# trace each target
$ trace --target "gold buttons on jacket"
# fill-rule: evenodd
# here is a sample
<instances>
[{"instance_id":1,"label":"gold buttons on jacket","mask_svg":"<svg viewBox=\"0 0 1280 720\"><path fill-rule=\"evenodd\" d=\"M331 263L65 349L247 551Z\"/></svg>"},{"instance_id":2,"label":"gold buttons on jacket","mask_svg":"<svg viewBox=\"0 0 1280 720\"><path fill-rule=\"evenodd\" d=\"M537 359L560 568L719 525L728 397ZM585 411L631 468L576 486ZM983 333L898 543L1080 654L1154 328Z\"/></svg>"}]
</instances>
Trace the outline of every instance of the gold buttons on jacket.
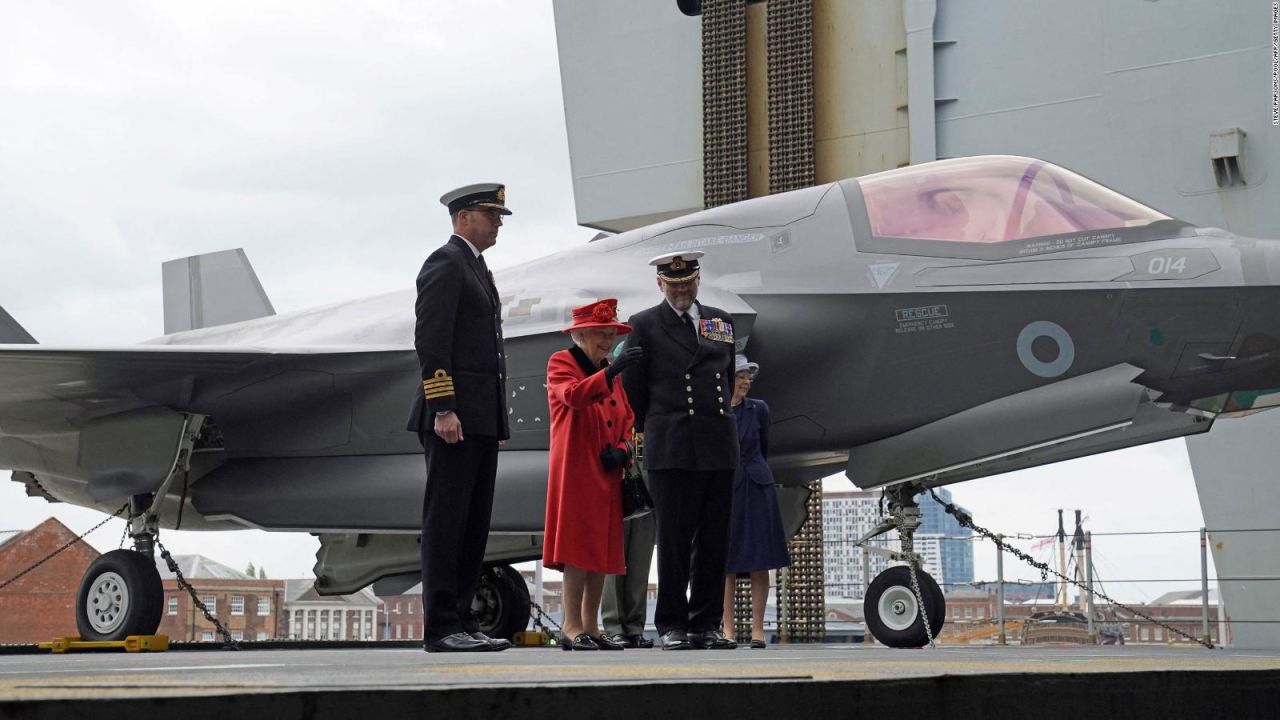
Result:
<instances>
[{"instance_id":1,"label":"gold buttons on jacket","mask_svg":"<svg viewBox=\"0 0 1280 720\"><path fill-rule=\"evenodd\" d=\"M692 397L688 397L687 399L689 404L691 404L693 403L693 399Z\"/></svg>"},{"instance_id":2,"label":"gold buttons on jacket","mask_svg":"<svg viewBox=\"0 0 1280 720\"><path fill-rule=\"evenodd\" d=\"M721 415L725 415L725 413L724 409L720 409L720 411L719 411Z\"/></svg>"},{"instance_id":3,"label":"gold buttons on jacket","mask_svg":"<svg viewBox=\"0 0 1280 720\"><path fill-rule=\"evenodd\" d=\"M718 379L722 378L720 373L716 373L715 376Z\"/></svg>"},{"instance_id":4,"label":"gold buttons on jacket","mask_svg":"<svg viewBox=\"0 0 1280 720\"><path fill-rule=\"evenodd\" d=\"M695 412L692 408L688 410L689 414L690 415L694 415Z\"/></svg>"},{"instance_id":5,"label":"gold buttons on jacket","mask_svg":"<svg viewBox=\"0 0 1280 720\"><path fill-rule=\"evenodd\" d=\"M686 374L685 376L686 380L692 379L691 378L691 374Z\"/></svg>"},{"instance_id":6,"label":"gold buttons on jacket","mask_svg":"<svg viewBox=\"0 0 1280 720\"><path fill-rule=\"evenodd\" d=\"M687 386L686 389L687 392L692 392L692 388L691 386Z\"/></svg>"}]
</instances>

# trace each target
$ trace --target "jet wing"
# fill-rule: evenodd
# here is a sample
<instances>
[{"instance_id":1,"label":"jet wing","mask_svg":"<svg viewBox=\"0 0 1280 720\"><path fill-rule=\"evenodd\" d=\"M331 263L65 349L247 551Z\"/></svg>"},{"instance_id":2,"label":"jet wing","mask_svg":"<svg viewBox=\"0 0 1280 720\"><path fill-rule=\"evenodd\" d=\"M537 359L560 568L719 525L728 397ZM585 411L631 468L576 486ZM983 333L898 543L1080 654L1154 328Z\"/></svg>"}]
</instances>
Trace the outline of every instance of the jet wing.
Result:
<instances>
[{"instance_id":1,"label":"jet wing","mask_svg":"<svg viewBox=\"0 0 1280 720\"><path fill-rule=\"evenodd\" d=\"M846 475L860 488L868 489L909 482L932 487L1209 430L1210 419L1169 410L1153 404L1150 391L1132 381L1143 371L1127 363L1046 385L990 402L897 435L852 448Z\"/></svg>"},{"instance_id":2,"label":"jet wing","mask_svg":"<svg viewBox=\"0 0 1280 720\"><path fill-rule=\"evenodd\" d=\"M415 437L403 429L417 380L417 360L413 349L375 346L310 347L304 348L147 345L118 348L59 348L35 345L0 345L0 467L87 481L95 497L138 488L154 488L169 469L185 412L210 416L216 428L216 441L228 458L366 454L419 451Z\"/></svg>"}]
</instances>

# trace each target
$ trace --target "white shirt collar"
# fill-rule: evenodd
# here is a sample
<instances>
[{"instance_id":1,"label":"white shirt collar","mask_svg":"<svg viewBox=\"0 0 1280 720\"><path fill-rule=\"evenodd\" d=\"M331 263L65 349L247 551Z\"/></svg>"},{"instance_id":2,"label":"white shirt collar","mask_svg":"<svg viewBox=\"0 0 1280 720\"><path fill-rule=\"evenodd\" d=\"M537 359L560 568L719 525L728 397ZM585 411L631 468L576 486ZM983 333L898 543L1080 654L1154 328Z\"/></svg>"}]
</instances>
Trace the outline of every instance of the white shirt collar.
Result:
<instances>
[{"instance_id":1,"label":"white shirt collar","mask_svg":"<svg viewBox=\"0 0 1280 720\"><path fill-rule=\"evenodd\" d=\"M463 240L466 245L473 253L476 258L479 258L482 252L476 248L468 239L458 233L454 232L453 235Z\"/></svg>"},{"instance_id":2,"label":"white shirt collar","mask_svg":"<svg viewBox=\"0 0 1280 720\"><path fill-rule=\"evenodd\" d=\"M700 319L700 311L697 302L695 301L686 312L695 325ZM685 314L680 311L668 300L666 300L669 306L678 316Z\"/></svg>"}]
</instances>

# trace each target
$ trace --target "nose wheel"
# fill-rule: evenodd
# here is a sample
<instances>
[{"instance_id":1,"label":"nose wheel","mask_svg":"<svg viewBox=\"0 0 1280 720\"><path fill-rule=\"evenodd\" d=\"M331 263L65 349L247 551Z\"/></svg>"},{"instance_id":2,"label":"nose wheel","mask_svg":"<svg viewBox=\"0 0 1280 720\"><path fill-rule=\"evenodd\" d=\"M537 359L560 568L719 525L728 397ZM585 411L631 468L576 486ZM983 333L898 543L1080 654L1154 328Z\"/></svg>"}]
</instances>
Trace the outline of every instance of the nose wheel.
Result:
<instances>
[{"instance_id":1,"label":"nose wheel","mask_svg":"<svg viewBox=\"0 0 1280 720\"><path fill-rule=\"evenodd\" d=\"M889 647L902 648L922 647L928 643L930 630L936 636L945 621L945 601L940 587L926 571L918 570L916 574L924 604L923 610L928 619L928 630L910 579L910 569L904 566L895 566L884 571L873 580L864 599L864 615L868 628L876 639Z\"/></svg>"}]
</instances>

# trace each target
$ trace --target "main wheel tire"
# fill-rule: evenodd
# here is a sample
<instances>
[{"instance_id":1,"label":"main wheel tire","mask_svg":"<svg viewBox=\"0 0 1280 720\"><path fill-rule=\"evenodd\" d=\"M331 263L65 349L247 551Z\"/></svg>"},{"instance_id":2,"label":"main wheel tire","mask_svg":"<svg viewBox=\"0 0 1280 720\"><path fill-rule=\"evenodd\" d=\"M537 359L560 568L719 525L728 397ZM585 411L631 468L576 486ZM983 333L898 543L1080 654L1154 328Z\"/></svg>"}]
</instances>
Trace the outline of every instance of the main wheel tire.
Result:
<instances>
[{"instance_id":1,"label":"main wheel tire","mask_svg":"<svg viewBox=\"0 0 1280 720\"><path fill-rule=\"evenodd\" d=\"M89 641L118 641L132 635L153 635L159 627L164 597L162 582L153 560L145 554L131 550L120 549L103 554L93 562L85 572L77 594L76 621L80 638Z\"/></svg>"},{"instance_id":2,"label":"main wheel tire","mask_svg":"<svg viewBox=\"0 0 1280 720\"><path fill-rule=\"evenodd\" d=\"M530 620L530 598L527 587L521 575L509 565L496 565L486 569L482 574L472 607L481 631L491 637L512 640L516 633L527 628Z\"/></svg>"},{"instance_id":3,"label":"main wheel tire","mask_svg":"<svg viewBox=\"0 0 1280 720\"><path fill-rule=\"evenodd\" d=\"M890 647L920 647L928 643L928 636L916 597L911 587L910 570L904 566L894 566L879 574L871 583L864 601L864 615L868 628L876 639ZM945 621L945 601L941 589L928 573L917 570L917 576L930 628L934 637L939 634Z\"/></svg>"}]
</instances>

